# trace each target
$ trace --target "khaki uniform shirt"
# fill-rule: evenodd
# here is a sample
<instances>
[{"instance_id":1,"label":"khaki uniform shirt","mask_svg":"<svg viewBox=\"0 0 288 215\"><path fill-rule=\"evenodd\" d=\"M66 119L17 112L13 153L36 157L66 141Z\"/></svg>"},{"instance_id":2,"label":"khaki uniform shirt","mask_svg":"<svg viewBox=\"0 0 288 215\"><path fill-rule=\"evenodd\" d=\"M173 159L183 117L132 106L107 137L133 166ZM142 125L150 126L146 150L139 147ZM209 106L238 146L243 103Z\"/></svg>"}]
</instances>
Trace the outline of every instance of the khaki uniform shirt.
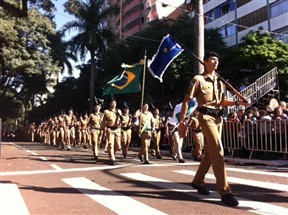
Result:
<instances>
[{"instance_id":1,"label":"khaki uniform shirt","mask_svg":"<svg viewBox=\"0 0 288 215\"><path fill-rule=\"evenodd\" d=\"M122 126L124 128L130 128L132 124L132 116L129 114L125 115L123 115L123 119Z\"/></svg>"},{"instance_id":2,"label":"khaki uniform shirt","mask_svg":"<svg viewBox=\"0 0 288 215\"><path fill-rule=\"evenodd\" d=\"M89 122L88 122L90 127L93 129L100 129L101 124L103 116L103 113L99 112L100 113L91 113L89 118Z\"/></svg>"},{"instance_id":3,"label":"khaki uniform shirt","mask_svg":"<svg viewBox=\"0 0 288 215\"><path fill-rule=\"evenodd\" d=\"M116 128L121 126L122 118L122 114L119 109L114 110L108 109L104 111L104 113L102 123L102 127L112 127Z\"/></svg>"},{"instance_id":4,"label":"khaki uniform shirt","mask_svg":"<svg viewBox=\"0 0 288 215\"><path fill-rule=\"evenodd\" d=\"M146 131L150 130L151 131L153 127L152 118L153 118L153 114L149 111L145 113L141 112L139 118L139 130L141 131L146 124L147 123Z\"/></svg>"},{"instance_id":5,"label":"khaki uniform shirt","mask_svg":"<svg viewBox=\"0 0 288 215\"><path fill-rule=\"evenodd\" d=\"M156 116L153 116L152 121L154 125L154 129L158 131L163 127L161 118L159 116L158 114L158 116L154 117Z\"/></svg>"},{"instance_id":6,"label":"khaki uniform shirt","mask_svg":"<svg viewBox=\"0 0 288 215\"><path fill-rule=\"evenodd\" d=\"M196 75L191 82L188 90L188 94L191 99L195 97L196 97L198 103L198 107L219 108L221 108L220 102L224 99L224 94L225 90L224 85L216 75L214 76L214 80L211 79L206 73L200 75Z\"/></svg>"}]
</instances>

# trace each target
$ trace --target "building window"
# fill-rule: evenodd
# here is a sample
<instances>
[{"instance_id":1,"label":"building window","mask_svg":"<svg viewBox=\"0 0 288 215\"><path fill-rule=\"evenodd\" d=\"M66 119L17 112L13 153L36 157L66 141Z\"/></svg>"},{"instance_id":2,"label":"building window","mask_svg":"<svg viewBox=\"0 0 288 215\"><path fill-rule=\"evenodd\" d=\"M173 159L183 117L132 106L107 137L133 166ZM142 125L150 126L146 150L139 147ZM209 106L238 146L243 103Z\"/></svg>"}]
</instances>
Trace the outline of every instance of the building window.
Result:
<instances>
[{"instance_id":1,"label":"building window","mask_svg":"<svg viewBox=\"0 0 288 215\"><path fill-rule=\"evenodd\" d=\"M237 6L238 8L241 7L241 6L246 4L252 0L237 0Z\"/></svg>"},{"instance_id":2,"label":"building window","mask_svg":"<svg viewBox=\"0 0 288 215\"><path fill-rule=\"evenodd\" d=\"M222 16L230 12L230 5L228 4L226 4L222 6L221 9L221 16Z\"/></svg>"},{"instance_id":3,"label":"building window","mask_svg":"<svg viewBox=\"0 0 288 215\"><path fill-rule=\"evenodd\" d=\"M271 6L271 17L275 17L285 13L288 12L288 0L281 0L283 1L279 1L272 5Z\"/></svg>"},{"instance_id":4,"label":"building window","mask_svg":"<svg viewBox=\"0 0 288 215\"><path fill-rule=\"evenodd\" d=\"M221 37L225 38L236 34L236 25L232 24L227 24L229 25L226 25L222 27L219 30L218 28L218 32L223 36Z\"/></svg>"},{"instance_id":5,"label":"building window","mask_svg":"<svg viewBox=\"0 0 288 215\"><path fill-rule=\"evenodd\" d=\"M209 11L205 14L204 19L204 21L205 25L213 21L214 19L214 10L210 10L212 11Z\"/></svg>"},{"instance_id":6,"label":"building window","mask_svg":"<svg viewBox=\"0 0 288 215\"><path fill-rule=\"evenodd\" d=\"M240 18L238 18L239 30L239 32L244 30L248 28L256 25L267 20L267 10L266 6L255 11Z\"/></svg>"}]
</instances>

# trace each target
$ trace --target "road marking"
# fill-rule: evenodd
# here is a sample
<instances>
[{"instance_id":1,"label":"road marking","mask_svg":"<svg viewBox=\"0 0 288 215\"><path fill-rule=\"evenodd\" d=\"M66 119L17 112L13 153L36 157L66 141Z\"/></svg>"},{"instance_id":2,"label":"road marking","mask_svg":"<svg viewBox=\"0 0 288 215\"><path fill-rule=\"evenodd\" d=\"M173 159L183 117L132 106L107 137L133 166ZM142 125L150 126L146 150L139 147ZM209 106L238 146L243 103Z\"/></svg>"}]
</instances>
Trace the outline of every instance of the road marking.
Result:
<instances>
[{"instance_id":1,"label":"road marking","mask_svg":"<svg viewBox=\"0 0 288 215\"><path fill-rule=\"evenodd\" d=\"M246 185L256 187L275 190L280 191L284 191L288 192L288 185L273 183L258 181L248 179L244 179L232 177L227 177L227 179L229 182ZM173 171L182 174L193 176L195 176L196 172L195 171L187 170L175 170ZM215 176L212 174L209 173L205 175L205 178L213 179L216 180Z\"/></svg>"},{"instance_id":2,"label":"road marking","mask_svg":"<svg viewBox=\"0 0 288 215\"><path fill-rule=\"evenodd\" d=\"M101 170L105 170L121 168L126 167L131 165L118 165L116 166L101 166L97 167L75 168L64 169L54 170L43 170L27 171L23 171L5 172L0 172L0 176L8 176L25 175L29 175L44 174L55 173L72 172L79 172L88 171Z\"/></svg>"},{"instance_id":3,"label":"road marking","mask_svg":"<svg viewBox=\"0 0 288 215\"><path fill-rule=\"evenodd\" d=\"M162 188L169 189L173 190L173 191L185 193L187 195L191 196L196 197L202 200L209 201L219 202L220 205L220 198L217 192L210 192L210 194L208 197L204 197L196 192L196 190L191 190L191 187L187 185L175 183L171 181L161 179L150 176L140 173L124 173L120 175L122 175L128 178L157 186ZM288 209L283 207L277 206L270 204L261 202L253 201L241 198L237 198L239 202L239 206L236 208L259 214L279 215L288 214Z\"/></svg>"},{"instance_id":4,"label":"road marking","mask_svg":"<svg viewBox=\"0 0 288 215\"><path fill-rule=\"evenodd\" d=\"M31 151L29 150L25 150L26 152L31 153Z\"/></svg>"},{"instance_id":5,"label":"road marking","mask_svg":"<svg viewBox=\"0 0 288 215\"><path fill-rule=\"evenodd\" d=\"M55 164L51 164L52 167L56 170L62 170L64 169Z\"/></svg>"},{"instance_id":6,"label":"road marking","mask_svg":"<svg viewBox=\"0 0 288 215\"><path fill-rule=\"evenodd\" d=\"M256 174L265 175L275 176L282 177L287 177L288 179L288 175L287 173L275 172L270 172L255 170L240 169L236 168L226 168L226 170L237 172L248 173Z\"/></svg>"},{"instance_id":7,"label":"road marking","mask_svg":"<svg viewBox=\"0 0 288 215\"><path fill-rule=\"evenodd\" d=\"M31 152L32 155L39 155L35 152Z\"/></svg>"},{"instance_id":8,"label":"road marking","mask_svg":"<svg viewBox=\"0 0 288 215\"><path fill-rule=\"evenodd\" d=\"M194 162L188 163L190 162L182 163L163 163L157 164L159 163L153 163L153 160L150 165L144 165L142 164L138 166L139 165L133 166L131 167L138 167L136 168L142 167L140 168L153 167L162 167L177 166L185 166L189 165L190 166L195 166L193 165L197 166L199 165L199 161L198 163ZM140 160L138 159L133 159L138 161Z\"/></svg>"},{"instance_id":9,"label":"road marking","mask_svg":"<svg viewBox=\"0 0 288 215\"><path fill-rule=\"evenodd\" d=\"M165 213L151 207L129 197L99 185L91 181L84 177L79 177L77 178L70 178L62 179L64 182L71 186L95 201L108 208L118 214L129 215L129 214L133 215L138 214L136 215L143 214L164 215Z\"/></svg>"},{"instance_id":10,"label":"road marking","mask_svg":"<svg viewBox=\"0 0 288 215\"><path fill-rule=\"evenodd\" d=\"M11 215L29 215L29 212L18 188L17 185L9 183L0 183L0 214Z\"/></svg>"},{"instance_id":11,"label":"road marking","mask_svg":"<svg viewBox=\"0 0 288 215\"><path fill-rule=\"evenodd\" d=\"M49 160L45 157L40 156L39 158L42 160L46 161Z\"/></svg>"}]
</instances>

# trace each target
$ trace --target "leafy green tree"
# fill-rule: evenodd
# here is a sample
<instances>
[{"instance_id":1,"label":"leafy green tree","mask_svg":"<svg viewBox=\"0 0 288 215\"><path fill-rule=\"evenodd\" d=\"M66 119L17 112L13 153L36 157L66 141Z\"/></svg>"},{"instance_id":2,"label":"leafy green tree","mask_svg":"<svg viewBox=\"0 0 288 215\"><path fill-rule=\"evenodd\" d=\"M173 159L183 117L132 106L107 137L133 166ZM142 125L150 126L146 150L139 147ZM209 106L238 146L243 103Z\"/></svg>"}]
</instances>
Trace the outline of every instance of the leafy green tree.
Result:
<instances>
[{"instance_id":1,"label":"leafy green tree","mask_svg":"<svg viewBox=\"0 0 288 215\"><path fill-rule=\"evenodd\" d=\"M76 0L65 4L67 11L74 16L77 20L66 23L63 27L63 31L66 32L73 30L77 30L77 34L69 40L69 44L74 52L79 54L81 59L84 60L89 52L90 56L91 69L90 78L90 100L89 111L92 112L94 103L93 104L95 89L95 83L97 79L96 60L96 53L104 53L108 46L110 44L114 42L115 36L114 32L108 26L106 21L112 15L117 12L116 7L111 6L107 7L105 0L89 0L86 4L86 2Z\"/></svg>"},{"instance_id":2,"label":"leafy green tree","mask_svg":"<svg viewBox=\"0 0 288 215\"><path fill-rule=\"evenodd\" d=\"M238 80L243 78L248 75L239 71L242 69L247 69L251 71L250 75L258 77L266 73L273 68L277 66L279 73L279 77L285 76L288 72L288 45L282 41L278 40L272 38L270 34L259 31L254 32L252 31L245 36L242 43L236 48L230 48L225 55L225 59L223 63L222 69L225 74L225 77L227 77L233 81ZM280 78L280 88L281 94L286 95L287 91L285 92L287 84L286 79L282 80L282 78Z\"/></svg>"},{"instance_id":3,"label":"leafy green tree","mask_svg":"<svg viewBox=\"0 0 288 215\"><path fill-rule=\"evenodd\" d=\"M41 9L47 12L52 12L54 8L55 5L54 5L52 0L24 0L18 1L14 0L3 1L5 0L0 0L0 5L3 9L7 11L8 14L13 16L14 17L18 17L23 18L28 16L28 6L29 4L30 8L34 7L38 9Z\"/></svg>"},{"instance_id":4,"label":"leafy green tree","mask_svg":"<svg viewBox=\"0 0 288 215\"><path fill-rule=\"evenodd\" d=\"M28 18L12 18L7 12L0 8L0 19L1 23L0 28L0 105L8 102L14 99L20 99L27 109L29 101L33 103L34 94L39 93L43 94L47 92L47 88L46 87L52 79L54 77L60 72L60 68L50 55L51 51L50 43L48 39L48 35L55 33L51 20L44 16L34 9L28 11ZM34 84L30 84L35 80L37 80ZM37 82L40 80L46 80L43 82Z\"/></svg>"}]
</instances>

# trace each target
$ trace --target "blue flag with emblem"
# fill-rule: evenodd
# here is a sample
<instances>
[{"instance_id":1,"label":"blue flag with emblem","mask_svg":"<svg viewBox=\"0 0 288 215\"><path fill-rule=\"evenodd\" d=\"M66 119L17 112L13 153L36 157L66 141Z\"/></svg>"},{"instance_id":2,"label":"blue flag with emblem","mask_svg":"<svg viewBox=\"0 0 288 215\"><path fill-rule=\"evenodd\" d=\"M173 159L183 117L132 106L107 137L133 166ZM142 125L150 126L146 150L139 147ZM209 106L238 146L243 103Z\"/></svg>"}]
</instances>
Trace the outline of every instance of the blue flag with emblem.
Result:
<instances>
[{"instance_id":1,"label":"blue flag with emblem","mask_svg":"<svg viewBox=\"0 0 288 215\"><path fill-rule=\"evenodd\" d=\"M176 57L184 50L175 40L175 39L168 34L168 35L164 37L160 44L156 53L153 57L152 60L148 60L147 66L150 73L151 73L153 77L158 78L162 83L162 77L164 73L167 68Z\"/></svg>"},{"instance_id":2,"label":"blue flag with emblem","mask_svg":"<svg viewBox=\"0 0 288 215\"><path fill-rule=\"evenodd\" d=\"M123 94L136 93L141 91L140 82L140 77L142 70L143 64L142 60L141 62L133 65L129 65L123 64L121 66L126 69L120 74L108 82L106 84L103 90L103 94L105 95L116 94Z\"/></svg>"}]
</instances>

